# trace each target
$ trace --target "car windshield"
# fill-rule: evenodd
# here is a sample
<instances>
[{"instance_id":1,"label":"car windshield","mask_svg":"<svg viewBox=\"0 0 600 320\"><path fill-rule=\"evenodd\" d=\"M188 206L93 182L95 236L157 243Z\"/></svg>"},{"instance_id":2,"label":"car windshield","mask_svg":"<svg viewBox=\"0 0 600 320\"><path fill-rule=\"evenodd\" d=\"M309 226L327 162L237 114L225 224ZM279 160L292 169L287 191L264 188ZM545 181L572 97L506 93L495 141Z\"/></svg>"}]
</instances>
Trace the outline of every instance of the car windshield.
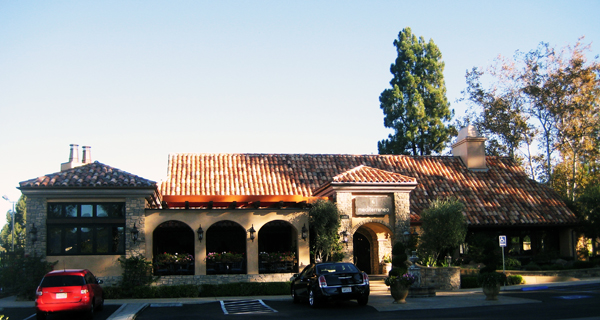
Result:
<instances>
[{"instance_id":1,"label":"car windshield","mask_svg":"<svg viewBox=\"0 0 600 320\"><path fill-rule=\"evenodd\" d=\"M352 264L347 264L343 263L345 264L332 264L318 265L317 268L317 272L320 274L335 273L354 272L358 272L359 270Z\"/></svg>"},{"instance_id":2,"label":"car windshield","mask_svg":"<svg viewBox=\"0 0 600 320\"><path fill-rule=\"evenodd\" d=\"M80 286L85 284L84 278L82 276L72 275L64 275L60 276L48 276L43 279L40 285L42 287L52 287L73 286Z\"/></svg>"}]
</instances>

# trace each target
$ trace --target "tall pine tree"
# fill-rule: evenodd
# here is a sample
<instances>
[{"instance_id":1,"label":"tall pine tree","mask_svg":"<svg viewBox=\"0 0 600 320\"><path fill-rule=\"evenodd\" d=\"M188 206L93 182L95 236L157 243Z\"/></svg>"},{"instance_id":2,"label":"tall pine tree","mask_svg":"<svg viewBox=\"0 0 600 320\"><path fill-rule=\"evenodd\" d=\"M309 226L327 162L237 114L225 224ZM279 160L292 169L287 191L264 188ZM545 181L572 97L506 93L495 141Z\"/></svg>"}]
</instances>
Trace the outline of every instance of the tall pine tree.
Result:
<instances>
[{"instance_id":1,"label":"tall pine tree","mask_svg":"<svg viewBox=\"0 0 600 320\"><path fill-rule=\"evenodd\" d=\"M426 43L423 37L418 38L412 34L411 29L407 27L400 32L398 38L394 42L398 55L396 61L391 66L391 71L393 78L390 82L392 88L386 89L380 94L380 106L384 113L384 126L395 130L394 134L390 134L388 138L378 142L378 149L380 154L428 155L441 152L452 135L457 133L453 126L444 124L453 118L453 111L449 109L449 103L446 97L446 90L443 76L444 64L441 60L441 52L431 39Z\"/></svg>"}]
</instances>

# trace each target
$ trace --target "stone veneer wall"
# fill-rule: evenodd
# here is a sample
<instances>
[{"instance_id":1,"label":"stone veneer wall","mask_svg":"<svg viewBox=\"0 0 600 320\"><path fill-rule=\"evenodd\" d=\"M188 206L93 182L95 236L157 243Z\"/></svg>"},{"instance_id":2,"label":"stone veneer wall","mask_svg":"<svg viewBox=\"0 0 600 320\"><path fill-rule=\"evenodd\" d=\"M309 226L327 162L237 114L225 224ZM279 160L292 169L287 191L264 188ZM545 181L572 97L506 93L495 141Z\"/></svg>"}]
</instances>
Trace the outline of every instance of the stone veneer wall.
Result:
<instances>
[{"instance_id":1,"label":"stone veneer wall","mask_svg":"<svg viewBox=\"0 0 600 320\"><path fill-rule=\"evenodd\" d=\"M394 237L395 241L402 240L404 232L409 230L410 226L410 192L404 193L394 193L395 220L394 233Z\"/></svg>"},{"instance_id":2,"label":"stone veneer wall","mask_svg":"<svg viewBox=\"0 0 600 320\"><path fill-rule=\"evenodd\" d=\"M144 198L126 198L126 228L125 232L126 242L126 257L128 258L141 255L142 256L146 256L146 250L145 241L146 237L145 232L145 211L147 203ZM131 231L135 225L139 232L138 239L134 245L131 235Z\"/></svg>"},{"instance_id":3,"label":"stone veneer wall","mask_svg":"<svg viewBox=\"0 0 600 320\"><path fill-rule=\"evenodd\" d=\"M280 273L278 274L266 274L250 275L246 274L232 275L184 275L162 276L153 285L159 286L188 285L196 285L211 284L216 285L221 284L245 282L289 282L294 273ZM120 275L117 277L97 277L104 281L104 286L117 286L121 279Z\"/></svg>"},{"instance_id":4,"label":"stone veneer wall","mask_svg":"<svg viewBox=\"0 0 600 320\"><path fill-rule=\"evenodd\" d=\"M336 194L336 204L340 215L348 215L350 219L343 219L340 221L341 223L338 233L340 233L345 230L348 230L348 241L347 245L342 249L345 255L344 261L350 262L354 263L353 250L353 233L349 230L352 230L352 218L353 214L352 199L352 194L348 192L340 192Z\"/></svg>"},{"instance_id":5,"label":"stone veneer wall","mask_svg":"<svg viewBox=\"0 0 600 320\"><path fill-rule=\"evenodd\" d=\"M47 241L46 223L47 211L46 198L38 197L27 197L26 203L27 209L27 225L26 225L28 233L26 238L25 249L25 254L31 256L46 257L46 245ZM37 232L37 240L34 244L31 240L31 235L29 233L33 226L35 225Z\"/></svg>"},{"instance_id":6,"label":"stone veneer wall","mask_svg":"<svg viewBox=\"0 0 600 320\"><path fill-rule=\"evenodd\" d=\"M420 266L421 282L421 287L433 287L437 290L456 290L460 288L460 281L461 267L426 267Z\"/></svg>"}]
</instances>

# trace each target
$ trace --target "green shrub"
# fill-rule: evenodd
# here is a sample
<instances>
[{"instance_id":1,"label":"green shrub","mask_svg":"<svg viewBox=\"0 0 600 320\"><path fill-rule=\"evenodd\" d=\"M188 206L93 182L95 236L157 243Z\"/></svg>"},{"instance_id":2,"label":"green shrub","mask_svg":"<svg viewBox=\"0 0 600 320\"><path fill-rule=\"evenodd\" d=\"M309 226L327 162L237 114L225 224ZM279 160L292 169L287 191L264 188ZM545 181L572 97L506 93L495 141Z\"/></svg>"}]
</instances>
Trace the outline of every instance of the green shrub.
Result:
<instances>
[{"instance_id":1,"label":"green shrub","mask_svg":"<svg viewBox=\"0 0 600 320\"><path fill-rule=\"evenodd\" d=\"M408 270L406 266L402 267L394 267L389 271L388 276L394 276L398 277L403 275L403 274L407 273Z\"/></svg>"},{"instance_id":2,"label":"green shrub","mask_svg":"<svg viewBox=\"0 0 600 320\"><path fill-rule=\"evenodd\" d=\"M461 283L460 287L463 289L473 288L477 288L480 287L477 280L477 276L469 275L463 275L465 276L461 276Z\"/></svg>"},{"instance_id":3,"label":"green shrub","mask_svg":"<svg viewBox=\"0 0 600 320\"><path fill-rule=\"evenodd\" d=\"M510 285L516 285L523 284L524 282L523 277L520 275L510 275L508 276L507 277L507 284Z\"/></svg>"},{"instance_id":4,"label":"green shrub","mask_svg":"<svg viewBox=\"0 0 600 320\"><path fill-rule=\"evenodd\" d=\"M524 267L525 270L530 271L540 271L541 269L541 267L536 263L532 261Z\"/></svg>"},{"instance_id":5,"label":"green shrub","mask_svg":"<svg viewBox=\"0 0 600 320\"><path fill-rule=\"evenodd\" d=\"M506 269L511 270L517 270L521 268L521 263L518 259L512 258L507 258L505 262Z\"/></svg>"},{"instance_id":6,"label":"green shrub","mask_svg":"<svg viewBox=\"0 0 600 320\"><path fill-rule=\"evenodd\" d=\"M482 286L493 286L498 284L502 285L507 282L506 281L506 275L502 273L496 272L483 272L478 275L477 280L479 285Z\"/></svg>"},{"instance_id":7,"label":"green shrub","mask_svg":"<svg viewBox=\"0 0 600 320\"><path fill-rule=\"evenodd\" d=\"M593 267L593 263L590 261L574 261L573 266L574 269L580 269L591 268Z\"/></svg>"},{"instance_id":8,"label":"green shrub","mask_svg":"<svg viewBox=\"0 0 600 320\"><path fill-rule=\"evenodd\" d=\"M51 263L46 261L42 261L40 257L35 256L31 257L17 256L12 256L5 263L5 267L0 269L0 286L13 294L16 294L18 299L23 300L35 300L35 290L46 273L52 270L56 262Z\"/></svg>"},{"instance_id":9,"label":"green shrub","mask_svg":"<svg viewBox=\"0 0 600 320\"><path fill-rule=\"evenodd\" d=\"M285 295L290 293L290 282L267 282L261 283L251 282L242 282L240 283L232 283L216 285L212 285L206 284L201 286L200 291L200 296L205 297L232 296L242 296L265 295Z\"/></svg>"},{"instance_id":10,"label":"green shrub","mask_svg":"<svg viewBox=\"0 0 600 320\"><path fill-rule=\"evenodd\" d=\"M156 281L159 277L152 276L152 263L143 256L140 255L136 257L122 258L118 259L123 269L122 279L120 285L122 291L122 295L126 297L141 298L151 298L152 290L148 289L152 283Z\"/></svg>"},{"instance_id":11,"label":"green shrub","mask_svg":"<svg viewBox=\"0 0 600 320\"><path fill-rule=\"evenodd\" d=\"M156 287L157 289L156 296L162 298L171 298L194 297L200 297L200 287L195 285L179 285L177 286L164 286Z\"/></svg>"}]
</instances>

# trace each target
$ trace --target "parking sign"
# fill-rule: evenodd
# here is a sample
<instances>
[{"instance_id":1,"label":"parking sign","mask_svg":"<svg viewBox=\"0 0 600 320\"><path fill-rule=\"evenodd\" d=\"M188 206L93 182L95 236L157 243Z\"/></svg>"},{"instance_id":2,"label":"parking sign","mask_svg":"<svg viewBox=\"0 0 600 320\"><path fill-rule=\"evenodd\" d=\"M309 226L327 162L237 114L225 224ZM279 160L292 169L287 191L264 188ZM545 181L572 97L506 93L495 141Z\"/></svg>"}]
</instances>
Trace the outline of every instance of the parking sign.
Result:
<instances>
[{"instance_id":1,"label":"parking sign","mask_svg":"<svg viewBox=\"0 0 600 320\"><path fill-rule=\"evenodd\" d=\"M507 240L505 235L500 235L499 238L499 243L500 247L506 247L507 245Z\"/></svg>"}]
</instances>

